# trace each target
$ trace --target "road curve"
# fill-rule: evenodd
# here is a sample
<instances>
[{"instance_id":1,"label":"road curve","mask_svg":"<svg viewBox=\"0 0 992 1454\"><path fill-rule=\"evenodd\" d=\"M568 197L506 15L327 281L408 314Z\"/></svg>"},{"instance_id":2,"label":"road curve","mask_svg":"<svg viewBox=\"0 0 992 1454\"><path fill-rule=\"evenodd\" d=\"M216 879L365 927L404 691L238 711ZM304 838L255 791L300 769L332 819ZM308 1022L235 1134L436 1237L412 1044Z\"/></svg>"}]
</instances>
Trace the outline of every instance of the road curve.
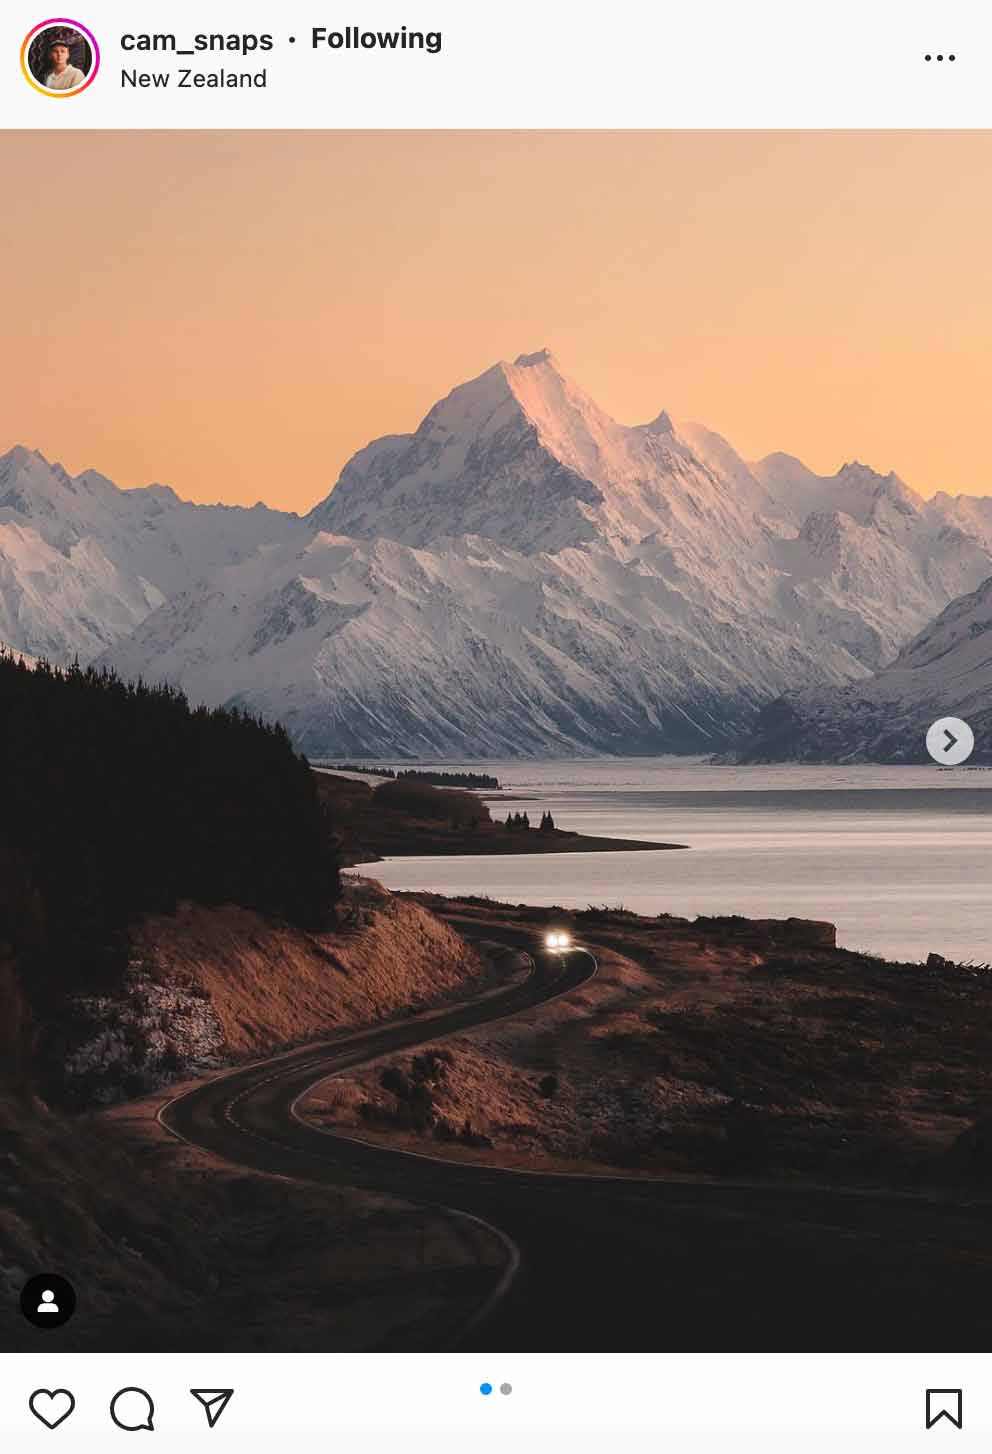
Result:
<instances>
[{"instance_id":1,"label":"road curve","mask_svg":"<svg viewBox=\"0 0 992 1454\"><path fill-rule=\"evenodd\" d=\"M536 1008L581 987L597 970L593 954L577 948L563 956L539 956L528 980L479 999L290 1052L218 1077L166 1104L159 1119L175 1135L234 1163L296 1179L359 1188L451 1210L482 1221L506 1238L509 1272L490 1288L462 1346L525 1351L750 1350L915 1350L950 1340L963 1349L986 1347L992 1334L992 1249L984 1213L933 1198L843 1192L809 1185L736 1183L654 1177L517 1171L392 1150L315 1128L294 1115L295 1104L321 1080L374 1059Z\"/></svg>"},{"instance_id":2,"label":"road curve","mask_svg":"<svg viewBox=\"0 0 992 1454\"><path fill-rule=\"evenodd\" d=\"M158 1113L159 1122L176 1137L238 1164L286 1176L382 1192L443 1206L443 1182L435 1178L412 1178L397 1158L450 1168L451 1164L386 1150L338 1136L331 1156L327 1132L315 1129L297 1114L297 1105L313 1087L329 1077L390 1054L537 1008L578 988L595 975L598 963L589 951L576 946L566 953L527 955L531 968L527 979L469 1001L305 1046L217 1077L167 1102ZM504 1247L505 1260L474 1313L459 1331L458 1342L499 1304L520 1269L520 1253L512 1238L477 1213L464 1208L444 1206L445 1211L481 1223ZM506 937L533 949L533 936L509 933Z\"/></svg>"}]
</instances>

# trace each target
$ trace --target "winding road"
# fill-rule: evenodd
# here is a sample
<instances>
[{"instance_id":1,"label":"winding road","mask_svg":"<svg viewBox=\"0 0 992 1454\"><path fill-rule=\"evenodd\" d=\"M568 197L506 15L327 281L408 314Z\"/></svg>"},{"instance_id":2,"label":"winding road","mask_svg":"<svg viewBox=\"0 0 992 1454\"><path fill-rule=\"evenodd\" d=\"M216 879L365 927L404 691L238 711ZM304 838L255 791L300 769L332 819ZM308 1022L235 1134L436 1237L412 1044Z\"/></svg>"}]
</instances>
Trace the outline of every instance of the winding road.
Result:
<instances>
[{"instance_id":1,"label":"winding road","mask_svg":"<svg viewBox=\"0 0 992 1454\"><path fill-rule=\"evenodd\" d=\"M564 955L535 955L530 977L479 999L300 1049L220 1076L164 1105L158 1119L172 1134L237 1164L295 1179L363 1189L452 1211L483 1222L503 1239L506 1261L479 1298L477 1316L459 1332L458 1347L528 1351L914 1350L931 1346L986 1347L992 1334L992 1243L985 1211L934 1198L849 1192L809 1185L519 1171L394 1150L316 1128L296 1115L296 1104L317 1084L340 1071L543 1005L580 987L596 973L595 957L576 947Z\"/></svg>"}]
</instances>

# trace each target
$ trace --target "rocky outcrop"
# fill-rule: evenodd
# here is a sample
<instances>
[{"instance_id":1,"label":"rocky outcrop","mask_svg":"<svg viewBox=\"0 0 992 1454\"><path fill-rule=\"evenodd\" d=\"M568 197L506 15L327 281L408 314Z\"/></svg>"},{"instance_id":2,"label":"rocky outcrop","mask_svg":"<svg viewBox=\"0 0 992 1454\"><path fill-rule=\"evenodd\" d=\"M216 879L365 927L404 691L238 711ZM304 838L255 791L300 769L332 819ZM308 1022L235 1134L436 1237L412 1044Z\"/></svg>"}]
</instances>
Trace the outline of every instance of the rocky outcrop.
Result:
<instances>
[{"instance_id":1,"label":"rocky outcrop","mask_svg":"<svg viewBox=\"0 0 992 1454\"><path fill-rule=\"evenodd\" d=\"M153 1090L177 1076L196 1074L222 1065L227 1048L222 1026L206 992L190 975L161 981L152 977L141 960L131 960L118 993L75 997L67 1005L68 1042L63 1064L63 1092L71 1104L104 1104Z\"/></svg>"}]
</instances>

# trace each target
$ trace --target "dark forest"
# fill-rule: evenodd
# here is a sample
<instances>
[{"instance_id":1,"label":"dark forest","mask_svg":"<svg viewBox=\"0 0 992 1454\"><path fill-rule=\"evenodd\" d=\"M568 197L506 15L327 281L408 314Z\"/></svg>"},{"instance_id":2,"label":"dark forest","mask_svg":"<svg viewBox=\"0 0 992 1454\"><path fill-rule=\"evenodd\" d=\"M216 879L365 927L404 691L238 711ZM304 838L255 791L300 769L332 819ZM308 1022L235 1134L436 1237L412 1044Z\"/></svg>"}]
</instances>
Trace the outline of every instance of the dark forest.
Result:
<instances>
[{"instance_id":1,"label":"dark forest","mask_svg":"<svg viewBox=\"0 0 992 1454\"><path fill-rule=\"evenodd\" d=\"M328 806L319 802L307 760L295 752L285 731L236 709L191 709L183 694L168 686L129 685L106 671L42 664L32 670L8 656L0 658L0 946L6 943L26 968L66 989L92 985L104 970L119 970L126 924L142 912L172 912L179 900L238 904L312 929L323 926L340 891L336 841Z\"/></svg>"}]
</instances>

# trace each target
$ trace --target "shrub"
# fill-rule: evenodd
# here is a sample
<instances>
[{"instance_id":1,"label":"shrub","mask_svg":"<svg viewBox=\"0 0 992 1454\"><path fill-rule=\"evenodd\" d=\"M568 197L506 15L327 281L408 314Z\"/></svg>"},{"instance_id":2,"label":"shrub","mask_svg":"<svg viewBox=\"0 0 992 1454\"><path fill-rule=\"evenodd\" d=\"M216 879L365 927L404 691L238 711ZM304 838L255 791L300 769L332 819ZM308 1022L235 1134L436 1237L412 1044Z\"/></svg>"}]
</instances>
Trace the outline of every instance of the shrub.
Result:
<instances>
[{"instance_id":1,"label":"shrub","mask_svg":"<svg viewBox=\"0 0 992 1454\"><path fill-rule=\"evenodd\" d=\"M405 1072L397 1067L387 1067L380 1074L380 1084L383 1089L400 1099L405 1100L410 1098L412 1087L410 1079Z\"/></svg>"}]
</instances>

